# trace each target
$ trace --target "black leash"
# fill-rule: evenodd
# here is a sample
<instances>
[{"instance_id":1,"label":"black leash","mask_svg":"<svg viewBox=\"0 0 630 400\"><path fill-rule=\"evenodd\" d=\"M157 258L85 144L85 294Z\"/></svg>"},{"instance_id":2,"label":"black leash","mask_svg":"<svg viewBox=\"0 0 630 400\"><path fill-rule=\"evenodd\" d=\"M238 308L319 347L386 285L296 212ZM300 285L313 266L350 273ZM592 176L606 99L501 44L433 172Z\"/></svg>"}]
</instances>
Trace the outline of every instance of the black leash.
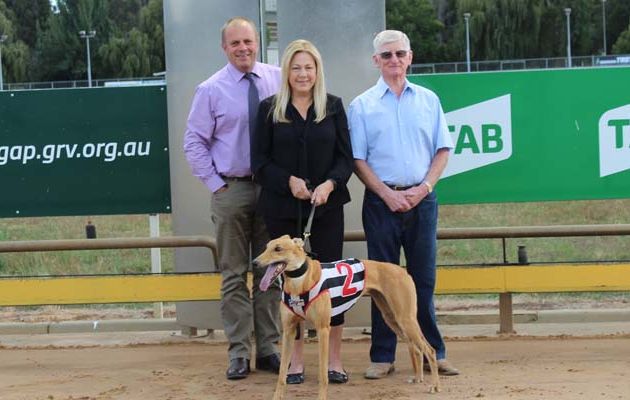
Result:
<instances>
[{"instance_id":1,"label":"black leash","mask_svg":"<svg viewBox=\"0 0 630 400\"><path fill-rule=\"evenodd\" d=\"M304 248L309 255L312 254L311 249L310 243L311 229L315 211L316 205L312 204L311 212L310 212L303 234Z\"/></svg>"},{"instance_id":2,"label":"black leash","mask_svg":"<svg viewBox=\"0 0 630 400\"><path fill-rule=\"evenodd\" d=\"M314 259L317 259L317 255L311 252L310 240L311 232L311 228L314 216L316 205L312 203L312 207L305 227L303 233L304 250L308 256ZM301 322L296 326L296 331L295 340L300 340L303 329L303 326ZM306 272L307 268L307 264L306 262L297 270L300 272L296 272L296 276L300 276Z\"/></svg>"}]
</instances>

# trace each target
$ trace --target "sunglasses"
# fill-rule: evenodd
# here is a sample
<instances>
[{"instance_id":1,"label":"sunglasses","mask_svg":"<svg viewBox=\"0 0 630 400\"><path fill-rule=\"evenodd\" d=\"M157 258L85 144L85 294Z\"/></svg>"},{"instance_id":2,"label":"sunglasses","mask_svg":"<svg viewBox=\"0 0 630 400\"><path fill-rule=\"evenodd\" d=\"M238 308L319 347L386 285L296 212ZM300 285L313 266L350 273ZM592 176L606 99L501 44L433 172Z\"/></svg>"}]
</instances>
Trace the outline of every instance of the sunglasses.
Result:
<instances>
[{"instance_id":1,"label":"sunglasses","mask_svg":"<svg viewBox=\"0 0 630 400\"><path fill-rule=\"evenodd\" d=\"M383 52L379 54L380 57L385 60L391 59L395 53L396 57L400 59L406 57L408 53L408 50L398 50L394 52L389 51Z\"/></svg>"}]
</instances>

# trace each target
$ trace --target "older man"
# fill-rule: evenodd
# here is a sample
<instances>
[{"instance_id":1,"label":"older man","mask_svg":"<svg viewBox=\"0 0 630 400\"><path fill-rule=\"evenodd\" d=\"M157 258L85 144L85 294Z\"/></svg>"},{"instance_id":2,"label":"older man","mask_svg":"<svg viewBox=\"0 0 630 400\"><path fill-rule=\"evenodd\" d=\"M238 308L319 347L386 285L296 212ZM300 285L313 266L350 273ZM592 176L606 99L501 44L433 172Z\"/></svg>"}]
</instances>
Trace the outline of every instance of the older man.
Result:
<instances>
[{"instance_id":1,"label":"older man","mask_svg":"<svg viewBox=\"0 0 630 400\"><path fill-rule=\"evenodd\" d=\"M258 285L264 271L254 270L253 305L246 282L246 274L250 265L250 251L255 256L263 250L268 239L262 216L255 212L259 189L253 182L250 161L250 125L254 122L259 101L277 92L280 80L280 68L256 62L259 42L255 24L247 18L237 17L227 21L221 30L222 46L228 60L228 64L197 87L188 120L184 144L185 153L194 175L199 178L211 193L212 220L216 228L219 263L218 267L222 274L221 311L225 332L229 342L229 366L226 373L228 379L243 379L250 373L250 336L253 327L256 340L256 368L278 372L280 362L276 345L279 338L279 306L280 290L278 283L265 292L259 290Z\"/></svg>"},{"instance_id":2,"label":"older man","mask_svg":"<svg viewBox=\"0 0 630 400\"><path fill-rule=\"evenodd\" d=\"M373 43L374 50L373 61L382 74L377 84L354 99L349 108L349 120L356 173L366 187L363 205L363 222L370 259L399 264L401 246L406 254L407 269L416 284L419 323L425 336L437 353L439 372L444 375L455 375L459 373L446 359L446 349L436 322L433 300L436 272L436 248L438 207L436 194L433 190L446 166L450 150L453 146L438 97L428 89L411 83L406 78L406 71L412 60L412 53L407 35L400 31L386 30L376 36ZM371 363L364 376L369 379L379 379L393 372L397 339L395 333L386 325L378 308L372 303L372 344L370 352Z\"/></svg>"}]
</instances>

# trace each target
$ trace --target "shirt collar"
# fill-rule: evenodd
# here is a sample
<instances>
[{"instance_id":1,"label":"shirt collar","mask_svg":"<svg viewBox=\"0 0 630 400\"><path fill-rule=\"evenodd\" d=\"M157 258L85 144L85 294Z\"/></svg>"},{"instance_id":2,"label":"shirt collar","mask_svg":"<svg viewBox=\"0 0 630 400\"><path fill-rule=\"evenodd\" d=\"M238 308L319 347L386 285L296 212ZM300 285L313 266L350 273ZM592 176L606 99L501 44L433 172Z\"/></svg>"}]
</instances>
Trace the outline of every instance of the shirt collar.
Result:
<instances>
[{"instance_id":1,"label":"shirt collar","mask_svg":"<svg viewBox=\"0 0 630 400\"><path fill-rule=\"evenodd\" d=\"M393 93L387 84L384 80L382 76L381 76L376 84L377 92L381 98L385 95L388 91ZM412 87L407 79L405 79L405 86L403 90L403 94L406 90L413 91Z\"/></svg>"},{"instance_id":2,"label":"shirt collar","mask_svg":"<svg viewBox=\"0 0 630 400\"><path fill-rule=\"evenodd\" d=\"M233 64L229 63L227 65L227 70L229 74L235 82L237 82L245 78L245 73L242 72L236 68ZM260 66L258 62L256 62L252 70L253 74L259 77L261 76L261 72L262 68Z\"/></svg>"}]
</instances>

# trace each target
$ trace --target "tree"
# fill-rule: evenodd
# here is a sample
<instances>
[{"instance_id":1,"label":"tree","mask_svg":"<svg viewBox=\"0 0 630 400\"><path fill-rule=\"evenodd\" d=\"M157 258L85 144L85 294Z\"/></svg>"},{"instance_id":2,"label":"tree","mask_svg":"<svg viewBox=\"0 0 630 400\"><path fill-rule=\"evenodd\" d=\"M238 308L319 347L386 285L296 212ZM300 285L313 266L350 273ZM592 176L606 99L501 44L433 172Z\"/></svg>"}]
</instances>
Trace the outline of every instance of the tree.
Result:
<instances>
[{"instance_id":1,"label":"tree","mask_svg":"<svg viewBox=\"0 0 630 400\"><path fill-rule=\"evenodd\" d=\"M439 42L439 34L443 30L444 26L437 18L436 12L432 3L428 0L391 0L386 2L386 24L388 29L393 29L402 31L406 33L410 40L413 52L413 62L418 63L434 61L440 58L442 47Z\"/></svg>"},{"instance_id":2,"label":"tree","mask_svg":"<svg viewBox=\"0 0 630 400\"><path fill-rule=\"evenodd\" d=\"M457 0L455 6L455 26L453 30L453 40L455 52L451 46L451 54L458 54L461 61L465 50L465 31L463 17L464 12L471 12L470 25L471 57L477 60L492 60L522 58L555 57L566 55L566 20L563 8L568 7L572 8L571 17L571 39L573 54L578 55L592 54L594 32L593 13L597 0Z\"/></svg>"},{"instance_id":3,"label":"tree","mask_svg":"<svg viewBox=\"0 0 630 400\"><path fill-rule=\"evenodd\" d=\"M150 67L153 72L159 72L164 71L165 67L164 31L163 24L163 0L149 0L147 5L141 9L140 16L140 30L146 34L148 38L150 61Z\"/></svg>"},{"instance_id":4,"label":"tree","mask_svg":"<svg viewBox=\"0 0 630 400\"><path fill-rule=\"evenodd\" d=\"M607 42L609 46L617 41L620 36L627 30L630 18L630 1L626 0L608 0L606 9L607 17Z\"/></svg>"},{"instance_id":5,"label":"tree","mask_svg":"<svg viewBox=\"0 0 630 400\"><path fill-rule=\"evenodd\" d=\"M98 33L90 42L92 49L97 49L100 44L109 40L111 29L111 23L108 17L108 2L104 0L58 0L59 13L52 15L50 19L48 29L44 30L38 39L36 47L37 72L39 80L62 80L85 79L87 67L85 42L79 36L78 32L82 30L88 31L94 30ZM97 52L93 51L92 66L93 76L98 77L103 76L101 65Z\"/></svg>"},{"instance_id":6,"label":"tree","mask_svg":"<svg viewBox=\"0 0 630 400\"><path fill-rule=\"evenodd\" d=\"M4 0L8 8L12 10L15 15L16 36L21 40L30 48L34 47L37 41L38 29L46 29L51 13L50 0Z\"/></svg>"},{"instance_id":7,"label":"tree","mask_svg":"<svg viewBox=\"0 0 630 400\"><path fill-rule=\"evenodd\" d=\"M612 54L630 54L630 23L626 30L621 33L614 44L612 48Z\"/></svg>"},{"instance_id":8,"label":"tree","mask_svg":"<svg viewBox=\"0 0 630 400\"><path fill-rule=\"evenodd\" d=\"M28 80L28 69L30 54L28 46L16 37L15 20L15 15L2 0L0 0L0 35L6 35L7 39L2 45L2 51L3 79L5 83L14 82L19 82Z\"/></svg>"},{"instance_id":9,"label":"tree","mask_svg":"<svg viewBox=\"0 0 630 400\"><path fill-rule=\"evenodd\" d=\"M126 78L142 76L149 76L152 72L149 51L148 36L134 27L131 32L123 37L116 36L109 39L111 40L99 48L99 54L105 71L109 76L119 78Z\"/></svg>"},{"instance_id":10,"label":"tree","mask_svg":"<svg viewBox=\"0 0 630 400\"><path fill-rule=\"evenodd\" d=\"M3 50L2 52L4 68L3 67L4 81L7 82L23 82L28 81L30 52L28 46L20 40L13 42L9 42L7 46L3 46Z\"/></svg>"},{"instance_id":11,"label":"tree","mask_svg":"<svg viewBox=\"0 0 630 400\"><path fill-rule=\"evenodd\" d=\"M14 26L13 21L15 17L13 13L6 5L3 0L0 0L0 35L8 35L14 36Z\"/></svg>"},{"instance_id":12,"label":"tree","mask_svg":"<svg viewBox=\"0 0 630 400\"><path fill-rule=\"evenodd\" d=\"M467 12L471 14L469 23L470 29L471 57L477 60L492 60L510 58L533 57L537 52L537 39L540 34L543 11L544 11L543 0L459 0L457 4L458 26L455 31L456 35L460 38L458 42L463 54L465 39L465 27L462 15Z\"/></svg>"},{"instance_id":13,"label":"tree","mask_svg":"<svg viewBox=\"0 0 630 400\"><path fill-rule=\"evenodd\" d=\"M118 32L110 38L110 40L98 49L105 73L112 77L123 78L149 76L155 72L164 71L164 36L162 24L162 0L151 0L139 11L139 28L133 28L128 32Z\"/></svg>"},{"instance_id":14,"label":"tree","mask_svg":"<svg viewBox=\"0 0 630 400\"><path fill-rule=\"evenodd\" d=\"M138 19L141 8L146 4L146 0L109 0L109 12L108 17L116 24L116 29L122 32L129 32L133 28L138 26Z\"/></svg>"},{"instance_id":15,"label":"tree","mask_svg":"<svg viewBox=\"0 0 630 400\"><path fill-rule=\"evenodd\" d=\"M567 30L565 8L571 8L570 18L571 32L572 55L589 55L593 53L594 40L594 28L592 24L593 9L595 5L594 0L573 0L569 1L551 0L547 0L545 6L541 20L541 31L538 40L538 57L565 57L567 54Z\"/></svg>"}]
</instances>

